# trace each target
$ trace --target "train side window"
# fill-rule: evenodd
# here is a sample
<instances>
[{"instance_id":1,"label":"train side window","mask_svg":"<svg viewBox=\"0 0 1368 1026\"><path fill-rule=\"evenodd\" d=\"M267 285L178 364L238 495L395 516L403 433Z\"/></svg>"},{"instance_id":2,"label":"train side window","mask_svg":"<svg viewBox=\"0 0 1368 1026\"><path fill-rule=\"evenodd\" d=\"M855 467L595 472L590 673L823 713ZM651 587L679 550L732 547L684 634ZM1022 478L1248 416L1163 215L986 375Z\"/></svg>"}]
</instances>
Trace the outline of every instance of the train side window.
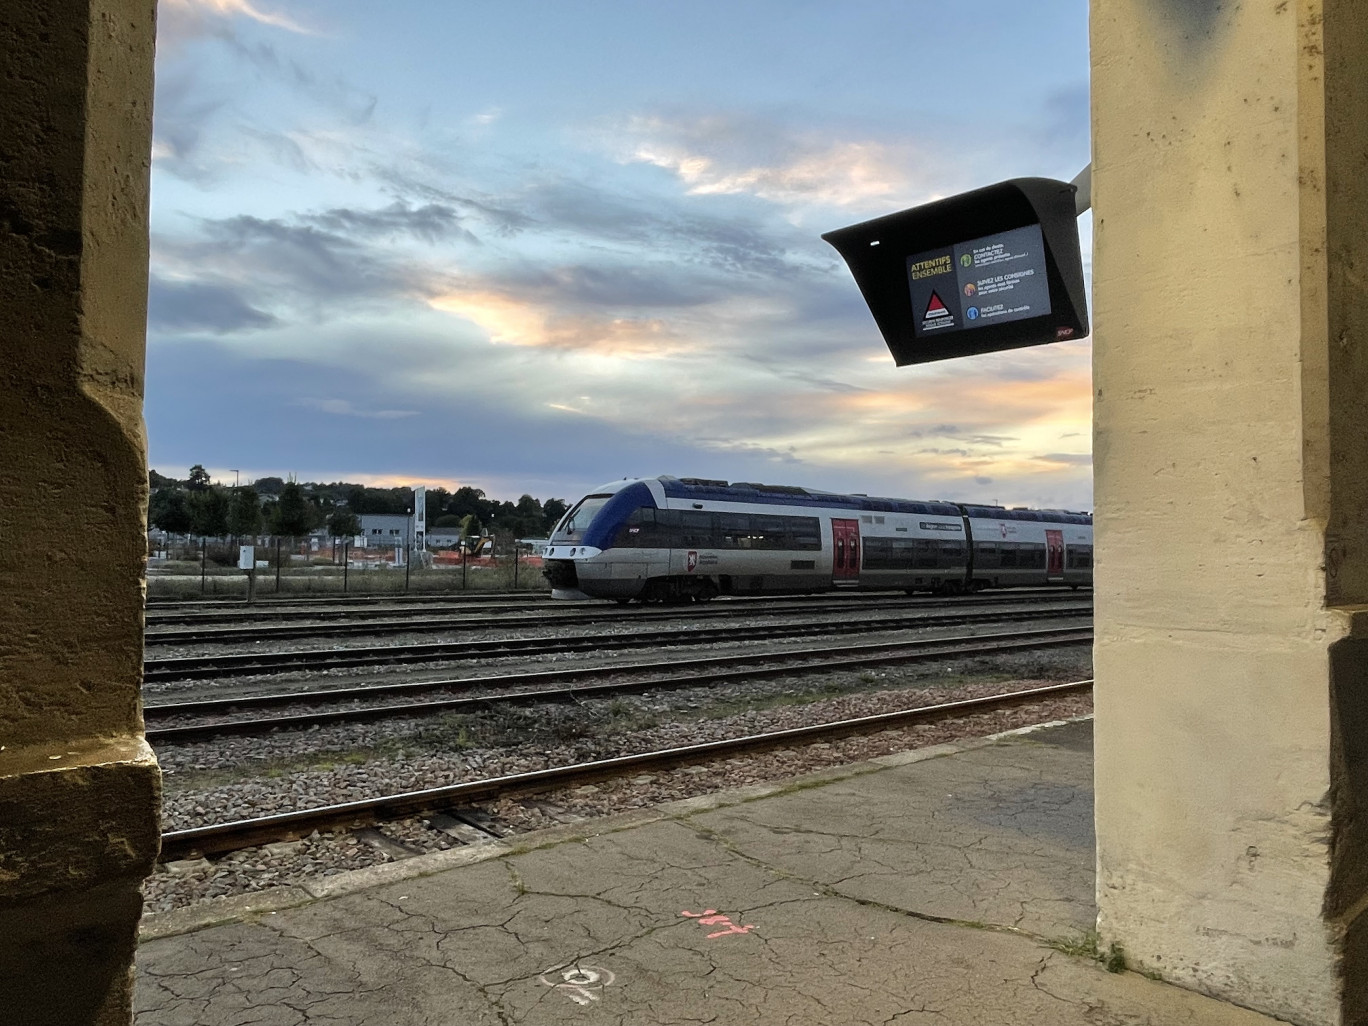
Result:
<instances>
[{"instance_id":1,"label":"train side window","mask_svg":"<svg viewBox=\"0 0 1368 1026\"><path fill-rule=\"evenodd\" d=\"M965 548L962 542L955 541L943 541L940 545L940 568L955 568L963 565L965 561Z\"/></svg>"},{"instance_id":2,"label":"train side window","mask_svg":"<svg viewBox=\"0 0 1368 1026\"><path fill-rule=\"evenodd\" d=\"M791 530L791 548L802 551L820 551L822 547L820 522L818 518L799 517L787 518L790 522L789 526Z\"/></svg>"},{"instance_id":3,"label":"train side window","mask_svg":"<svg viewBox=\"0 0 1368 1026\"><path fill-rule=\"evenodd\" d=\"M793 547L789 542L789 520L794 518L763 514L757 514L750 517L751 548L771 550L781 550Z\"/></svg>"},{"instance_id":4,"label":"train side window","mask_svg":"<svg viewBox=\"0 0 1368 1026\"><path fill-rule=\"evenodd\" d=\"M669 543L668 532L664 525L658 522L658 513L663 512L650 507L639 507L630 514L618 534L616 544L623 547L648 548L668 547Z\"/></svg>"},{"instance_id":5,"label":"train side window","mask_svg":"<svg viewBox=\"0 0 1368 1026\"><path fill-rule=\"evenodd\" d=\"M680 547L692 549L716 547L716 533L712 513L706 511L678 510L681 519L680 526Z\"/></svg>"},{"instance_id":6,"label":"train side window","mask_svg":"<svg viewBox=\"0 0 1368 1026\"><path fill-rule=\"evenodd\" d=\"M677 548L682 546L682 523L681 514L679 510L659 509L656 513L657 529L659 533L661 547Z\"/></svg>"},{"instance_id":7,"label":"train side window","mask_svg":"<svg viewBox=\"0 0 1368 1026\"><path fill-rule=\"evenodd\" d=\"M751 517L747 514L721 512L714 515L718 537L716 543L717 547L732 549L750 548Z\"/></svg>"}]
</instances>

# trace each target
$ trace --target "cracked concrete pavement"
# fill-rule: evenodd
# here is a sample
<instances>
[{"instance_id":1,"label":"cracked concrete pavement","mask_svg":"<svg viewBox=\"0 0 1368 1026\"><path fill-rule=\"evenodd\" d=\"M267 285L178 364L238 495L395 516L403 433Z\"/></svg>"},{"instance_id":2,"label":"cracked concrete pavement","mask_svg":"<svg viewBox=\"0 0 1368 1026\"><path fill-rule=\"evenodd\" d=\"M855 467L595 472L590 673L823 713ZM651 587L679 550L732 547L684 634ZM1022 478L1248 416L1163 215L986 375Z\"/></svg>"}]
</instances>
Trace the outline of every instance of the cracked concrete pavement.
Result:
<instances>
[{"instance_id":1,"label":"cracked concrete pavement","mask_svg":"<svg viewBox=\"0 0 1368 1026\"><path fill-rule=\"evenodd\" d=\"M1083 935L1093 924L1091 723L1083 721L981 743L942 747L824 772L795 786L746 789L528 837L474 851L411 860L317 888L149 918L138 960L136 1022L141 1026L238 1026L512 1024L950 1024L1013 1023L1253 1026L1273 1020L1129 973L1108 974L1097 963L1050 946Z\"/></svg>"}]
</instances>

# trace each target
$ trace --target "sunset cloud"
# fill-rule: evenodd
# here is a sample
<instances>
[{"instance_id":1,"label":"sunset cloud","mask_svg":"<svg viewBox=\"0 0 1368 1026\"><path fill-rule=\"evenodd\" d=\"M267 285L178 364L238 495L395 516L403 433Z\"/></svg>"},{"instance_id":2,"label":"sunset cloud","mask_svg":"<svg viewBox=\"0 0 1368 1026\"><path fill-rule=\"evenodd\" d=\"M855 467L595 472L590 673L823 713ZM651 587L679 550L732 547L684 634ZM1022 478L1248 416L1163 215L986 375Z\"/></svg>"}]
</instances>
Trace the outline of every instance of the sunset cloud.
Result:
<instances>
[{"instance_id":1,"label":"sunset cloud","mask_svg":"<svg viewBox=\"0 0 1368 1026\"><path fill-rule=\"evenodd\" d=\"M783 205L817 205L833 208L897 207L928 198L927 158L903 141L896 144L870 139L833 139L827 132L787 131L780 125L721 115L681 119L642 115L630 118L615 131L619 160L654 165L675 174L691 196L748 194Z\"/></svg>"},{"instance_id":2,"label":"sunset cloud","mask_svg":"<svg viewBox=\"0 0 1368 1026\"><path fill-rule=\"evenodd\" d=\"M243 17L262 24L300 34L313 34L312 30L286 15L263 9L246 0L159 0L160 16L164 20L169 14L173 19L179 16L191 18L214 17L226 18Z\"/></svg>"},{"instance_id":3,"label":"sunset cloud","mask_svg":"<svg viewBox=\"0 0 1368 1026\"><path fill-rule=\"evenodd\" d=\"M475 323L485 331L493 344L542 347L608 356L660 357L678 347L678 340L664 321L658 318L634 318L560 312L524 298L502 293L474 289L467 291L452 291L428 299L430 307Z\"/></svg>"}]
</instances>

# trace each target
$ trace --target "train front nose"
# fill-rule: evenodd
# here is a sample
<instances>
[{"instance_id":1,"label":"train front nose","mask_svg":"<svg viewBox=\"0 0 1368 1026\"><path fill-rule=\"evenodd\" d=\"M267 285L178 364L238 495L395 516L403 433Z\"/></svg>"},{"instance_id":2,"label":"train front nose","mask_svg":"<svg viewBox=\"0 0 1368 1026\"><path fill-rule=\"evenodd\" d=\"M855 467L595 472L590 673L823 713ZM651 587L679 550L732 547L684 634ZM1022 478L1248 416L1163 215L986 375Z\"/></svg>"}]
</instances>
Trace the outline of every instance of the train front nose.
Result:
<instances>
[{"instance_id":1,"label":"train front nose","mask_svg":"<svg viewBox=\"0 0 1368 1026\"><path fill-rule=\"evenodd\" d=\"M543 566L543 573L553 589L578 589L579 584L575 561L568 559L545 559Z\"/></svg>"}]
</instances>

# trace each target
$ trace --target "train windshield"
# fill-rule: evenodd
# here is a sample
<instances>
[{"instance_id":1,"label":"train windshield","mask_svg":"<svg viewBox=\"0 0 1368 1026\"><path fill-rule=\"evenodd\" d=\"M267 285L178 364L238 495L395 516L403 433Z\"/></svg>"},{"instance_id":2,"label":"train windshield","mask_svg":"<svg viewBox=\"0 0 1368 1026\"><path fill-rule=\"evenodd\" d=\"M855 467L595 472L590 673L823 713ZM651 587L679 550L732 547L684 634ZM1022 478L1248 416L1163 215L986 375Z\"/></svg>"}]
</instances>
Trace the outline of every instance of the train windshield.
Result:
<instances>
[{"instance_id":1,"label":"train windshield","mask_svg":"<svg viewBox=\"0 0 1368 1026\"><path fill-rule=\"evenodd\" d=\"M575 541L582 534L605 504L612 498L612 494L599 494L585 497L560 521L551 537L550 542Z\"/></svg>"}]
</instances>

